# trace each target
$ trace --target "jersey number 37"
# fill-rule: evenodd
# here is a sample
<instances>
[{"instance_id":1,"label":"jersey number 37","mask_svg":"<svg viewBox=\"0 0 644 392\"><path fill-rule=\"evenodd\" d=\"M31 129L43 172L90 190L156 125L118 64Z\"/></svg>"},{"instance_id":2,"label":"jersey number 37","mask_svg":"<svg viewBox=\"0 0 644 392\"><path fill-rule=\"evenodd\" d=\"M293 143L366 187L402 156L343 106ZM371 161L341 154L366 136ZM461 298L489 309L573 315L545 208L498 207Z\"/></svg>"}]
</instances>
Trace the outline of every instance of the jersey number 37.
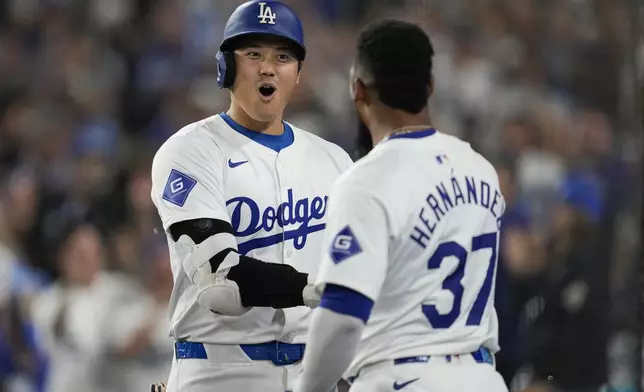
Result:
<instances>
[{"instance_id":1,"label":"jersey number 37","mask_svg":"<svg viewBox=\"0 0 644 392\"><path fill-rule=\"evenodd\" d=\"M443 290L448 290L453 294L454 298L452 309L447 314L440 314L435 305L422 305L422 311L427 317L433 328L442 329L451 327L461 314L461 305L464 289L462 283L466 262L475 252L488 249L492 251L484 281L468 315L466 322L466 326L473 326L480 325L482 317L491 293L492 284L498 257L497 247L498 233L494 232L474 237L471 244L471 248L469 252L461 245L453 241L440 244L428 262L428 270L439 269L444 259L448 257L455 257L458 261L457 267L452 274L446 277L442 285Z\"/></svg>"}]
</instances>

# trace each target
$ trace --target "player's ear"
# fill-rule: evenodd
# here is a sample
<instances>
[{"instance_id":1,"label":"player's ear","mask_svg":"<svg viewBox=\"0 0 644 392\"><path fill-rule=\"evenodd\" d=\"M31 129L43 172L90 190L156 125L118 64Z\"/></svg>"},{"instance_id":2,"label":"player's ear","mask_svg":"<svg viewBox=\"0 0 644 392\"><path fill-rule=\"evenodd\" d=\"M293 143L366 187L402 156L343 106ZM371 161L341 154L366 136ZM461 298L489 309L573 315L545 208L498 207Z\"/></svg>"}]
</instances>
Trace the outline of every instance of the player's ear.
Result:
<instances>
[{"instance_id":1,"label":"player's ear","mask_svg":"<svg viewBox=\"0 0 644 392\"><path fill-rule=\"evenodd\" d=\"M361 81L356 74L356 66L354 65L350 68L349 75L350 84L349 82L350 96L353 102L356 103L364 100L364 85Z\"/></svg>"},{"instance_id":2,"label":"player's ear","mask_svg":"<svg viewBox=\"0 0 644 392\"><path fill-rule=\"evenodd\" d=\"M353 83L352 84L352 98L354 102L366 102L367 100L367 96L365 84L359 79L355 79Z\"/></svg>"},{"instance_id":3,"label":"player's ear","mask_svg":"<svg viewBox=\"0 0 644 392\"><path fill-rule=\"evenodd\" d=\"M355 75L355 66L352 66L349 71L349 89L350 97L353 102L355 102L355 84L356 80Z\"/></svg>"},{"instance_id":4,"label":"player's ear","mask_svg":"<svg viewBox=\"0 0 644 392\"><path fill-rule=\"evenodd\" d=\"M356 91L355 84L355 80L353 79L351 79L349 85L349 89L350 97L353 102L355 102L355 89Z\"/></svg>"}]
</instances>

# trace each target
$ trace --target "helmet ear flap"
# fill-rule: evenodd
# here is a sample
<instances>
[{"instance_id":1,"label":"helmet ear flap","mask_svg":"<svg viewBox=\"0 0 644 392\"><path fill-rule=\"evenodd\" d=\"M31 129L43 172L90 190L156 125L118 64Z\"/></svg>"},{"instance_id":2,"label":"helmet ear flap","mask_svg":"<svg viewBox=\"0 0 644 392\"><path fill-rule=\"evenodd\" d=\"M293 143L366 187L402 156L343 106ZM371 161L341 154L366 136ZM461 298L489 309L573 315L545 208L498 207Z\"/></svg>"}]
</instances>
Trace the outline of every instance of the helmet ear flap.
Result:
<instances>
[{"instance_id":1,"label":"helmet ear flap","mask_svg":"<svg viewBox=\"0 0 644 392\"><path fill-rule=\"evenodd\" d=\"M233 86L236 74L236 66L234 53L230 51L219 51L216 56L218 67L218 73L217 82L220 89L225 88L230 88Z\"/></svg>"}]
</instances>

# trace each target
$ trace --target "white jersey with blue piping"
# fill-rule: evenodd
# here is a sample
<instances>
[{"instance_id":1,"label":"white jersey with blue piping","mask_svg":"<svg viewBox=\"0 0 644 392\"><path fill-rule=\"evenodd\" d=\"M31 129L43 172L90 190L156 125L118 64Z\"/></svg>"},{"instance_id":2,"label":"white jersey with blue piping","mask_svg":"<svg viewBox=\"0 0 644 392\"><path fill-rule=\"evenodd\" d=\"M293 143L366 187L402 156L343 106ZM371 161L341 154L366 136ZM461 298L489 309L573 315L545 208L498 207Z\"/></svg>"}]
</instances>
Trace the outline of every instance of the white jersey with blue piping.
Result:
<instances>
[{"instance_id":1,"label":"white jersey with blue piping","mask_svg":"<svg viewBox=\"0 0 644 392\"><path fill-rule=\"evenodd\" d=\"M240 253L266 262L290 264L298 271L316 275L324 230L327 199L332 184L352 163L347 153L339 147L285 122L283 134L278 136L261 134L244 128L222 113L184 127L167 140L156 153L152 169L152 199L157 208L167 236L174 279L174 286L169 308L171 323L170 336L177 340L186 339L197 342L219 344L261 343L276 340L293 343L304 343L310 309L303 307L280 310L269 308L254 308L240 318L216 315L198 305L196 288L185 273L181 258L186 255L168 234L171 224L192 219L211 218L229 222L234 230Z\"/></svg>"},{"instance_id":2,"label":"white jersey with blue piping","mask_svg":"<svg viewBox=\"0 0 644 392\"><path fill-rule=\"evenodd\" d=\"M415 356L468 354L484 346L494 352L498 350L498 324L493 302L500 222L505 206L494 167L468 144L454 137L430 129L394 136L378 144L369 154L341 176L331 192L325 241L325 252L317 282L318 286L341 287L350 294L366 297L367 301L354 301L348 295L346 307L353 303L368 308L373 304L370 315L365 315L365 309L344 309L340 311L367 321L356 355L346 375L355 376L359 369L370 363Z\"/></svg>"}]
</instances>

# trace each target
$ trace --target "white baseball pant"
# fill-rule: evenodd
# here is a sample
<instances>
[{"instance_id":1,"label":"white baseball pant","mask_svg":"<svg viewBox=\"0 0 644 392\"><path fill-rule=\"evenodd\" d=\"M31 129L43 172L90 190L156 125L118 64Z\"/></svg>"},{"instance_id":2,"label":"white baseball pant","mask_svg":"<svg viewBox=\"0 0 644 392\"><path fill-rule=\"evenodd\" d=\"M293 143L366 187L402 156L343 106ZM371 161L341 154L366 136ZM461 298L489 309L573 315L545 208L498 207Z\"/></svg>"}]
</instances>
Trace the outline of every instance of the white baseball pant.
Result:
<instances>
[{"instance_id":1,"label":"white baseball pant","mask_svg":"<svg viewBox=\"0 0 644 392\"><path fill-rule=\"evenodd\" d=\"M265 347L255 350L248 350L249 345L243 345L244 349L239 345L217 345L197 343L197 351L201 350L199 346L203 347L206 355L185 355L181 355L182 349L177 349L180 355L175 355L167 384L167 392L284 392L292 390L301 371L301 361L291 364L277 365L269 360L257 360L265 352ZM284 360L288 357L281 355Z\"/></svg>"},{"instance_id":2,"label":"white baseball pant","mask_svg":"<svg viewBox=\"0 0 644 392\"><path fill-rule=\"evenodd\" d=\"M411 362L395 364L391 361L382 362L363 368L351 385L350 392L400 391L407 392L509 392L502 377L495 369L493 364L477 362L471 354L457 356L432 356L425 362Z\"/></svg>"}]
</instances>

